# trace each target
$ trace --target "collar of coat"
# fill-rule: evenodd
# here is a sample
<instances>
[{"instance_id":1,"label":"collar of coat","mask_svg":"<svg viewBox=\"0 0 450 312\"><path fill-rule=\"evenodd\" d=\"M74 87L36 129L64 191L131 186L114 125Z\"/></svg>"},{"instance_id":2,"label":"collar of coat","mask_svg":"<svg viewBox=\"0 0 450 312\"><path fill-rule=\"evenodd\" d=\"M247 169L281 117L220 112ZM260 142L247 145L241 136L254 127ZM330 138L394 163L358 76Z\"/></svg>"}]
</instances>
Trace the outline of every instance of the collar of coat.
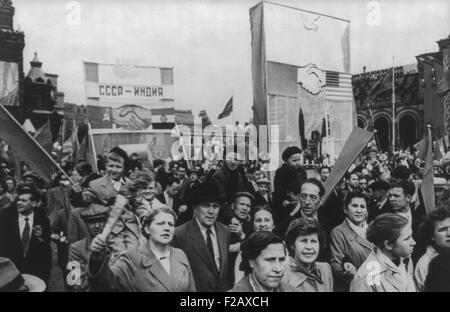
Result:
<instances>
[{"instance_id":1,"label":"collar of coat","mask_svg":"<svg viewBox=\"0 0 450 312\"><path fill-rule=\"evenodd\" d=\"M151 249L150 246L149 242L148 242L141 247L142 259L142 263L143 267L150 267L157 263L159 263L159 261ZM175 251L173 247L169 247L170 249L170 261L172 265L172 259L183 264L187 266L189 266L187 259L180 257L179 253Z\"/></svg>"}]
</instances>

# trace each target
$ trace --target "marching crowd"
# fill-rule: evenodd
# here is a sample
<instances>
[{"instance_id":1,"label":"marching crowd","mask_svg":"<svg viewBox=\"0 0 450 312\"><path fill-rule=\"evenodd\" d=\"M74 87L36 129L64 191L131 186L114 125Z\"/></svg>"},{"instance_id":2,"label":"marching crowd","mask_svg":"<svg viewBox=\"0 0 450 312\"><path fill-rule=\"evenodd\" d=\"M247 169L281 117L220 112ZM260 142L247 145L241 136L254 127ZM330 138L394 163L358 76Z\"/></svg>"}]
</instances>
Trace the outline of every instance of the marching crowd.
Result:
<instances>
[{"instance_id":1,"label":"marching crowd","mask_svg":"<svg viewBox=\"0 0 450 312\"><path fill-rule=\"evenodd\" d=\"M62 168L68 173L55 176L52 187L45 187L33 172L25 170L19 182L15 179L12 164L2 160L0 180L0 291L22 291L43 290L49 281L52 262L52 241L57 249L57 259L67 291L117 291L278 292L330 292L334 291L371 292L450 291L450 190L444 186L436 195L436 209L427 214L419 187L424 165L411 152L401 151L389 156L370 148L350 168L336 188L325 198L324 184L333 168L323 165L307 172L302 166L302 149L292 146L282 152L283 165L275 171L273 182L260 161L243 161L236 152L224 154L224 160L208 164L156 159L151 163L142 163L136 153L130 156L117 146L111 149L99 163L99 173L94 172L89 162L67 163ZM446 161L436 164L435 173L447 181ZM121 206L117 222L111 223L111 214Z\"/></svg>"}]
</instances>

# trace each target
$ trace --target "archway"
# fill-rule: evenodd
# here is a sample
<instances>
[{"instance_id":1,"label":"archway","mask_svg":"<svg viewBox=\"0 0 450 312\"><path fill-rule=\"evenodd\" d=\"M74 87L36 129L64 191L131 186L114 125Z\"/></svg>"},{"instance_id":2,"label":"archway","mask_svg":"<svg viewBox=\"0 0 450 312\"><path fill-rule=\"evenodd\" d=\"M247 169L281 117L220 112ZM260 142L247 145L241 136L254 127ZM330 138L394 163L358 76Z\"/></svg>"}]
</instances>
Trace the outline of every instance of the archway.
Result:
<instances>
[{"instance_id":1,"label":"archway","mask_svg":"<svg viewBox=\"0 0 450 312\"><path fill-rule=\"evenodd\" d=\"M399 123L399 129L400 147L405 148L406 148L415 144L417 140L417 120L414 115L409 114L405 114L400 118Z\"/></svg>"},{"instance_id":2,"label":"archway","mask_svg":"<svg viewBox=\"0 0 450 312\"><path fill-rule=\"evenodd\" d=\"M367 125L365 120L363 119L365 118L359 117L357 119L357 126L363 129L365 129Z\"/></svg>"},{"instance_id":3,"label":"archway","mask_svg":"<svg viewBox=\"0 0 450 312\"><path fill-rule=\"evenodd\" d=\"M375 119L374 124L375 128L377 131L377 137L380 147L382 151L388 151L391 141L390 134L391 136L390 129L390 123L388 119L384 116L380 116Z\"/></svg>"}]
</instances>

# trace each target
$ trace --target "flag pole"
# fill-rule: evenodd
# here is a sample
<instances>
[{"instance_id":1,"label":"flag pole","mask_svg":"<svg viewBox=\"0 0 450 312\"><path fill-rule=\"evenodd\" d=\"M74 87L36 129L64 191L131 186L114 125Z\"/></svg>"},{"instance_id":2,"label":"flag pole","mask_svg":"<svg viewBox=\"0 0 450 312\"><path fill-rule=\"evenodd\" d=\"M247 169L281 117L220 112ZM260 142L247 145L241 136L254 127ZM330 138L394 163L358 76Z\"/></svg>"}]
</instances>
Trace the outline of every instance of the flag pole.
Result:
<instances>
[{"instance_id":1,"label":"flag pole","mask_svg":"<svg viewBox=\"0 0 450 312\"><path fill-rule=\"evenodd\" d=\"M395 148L395 138L396 140L395 131L395 69L394 62L395 58L393 55L392 60L393 60L392 71L392 147L393 147L392 151L394 154Z\"/></svg>"},{"instance_id":2,"label":"flag pole","mask_svg":"<svg viewBox=\"0 0 450 312\"><path fill-rule=\"evenodd\" d=\"M35 137L31 136L27 131L26 132L20 124L11 114L7 109L2 106L4 105L0 105L0 106L5 113L19 126L24 130L24 131L39 148L51 161L55 166L68 180L72 185L75 184L68 174L62 169L59 165L45 150L34 138Z\"/></svg>"},{"instance_id":3,"label":"flag pole","mask_svg":"<svg viewBox=\"0 0 450 312\"><path fill-rule=\"evenodd\" d=\"M92 152L94 159L94 167L93 169L98 173L97 159L97 155L96 151L95 144L92 131L91 124L92 123L88 122L88 139L90 140L92 148Z\"/></svg>"}]
</instances>

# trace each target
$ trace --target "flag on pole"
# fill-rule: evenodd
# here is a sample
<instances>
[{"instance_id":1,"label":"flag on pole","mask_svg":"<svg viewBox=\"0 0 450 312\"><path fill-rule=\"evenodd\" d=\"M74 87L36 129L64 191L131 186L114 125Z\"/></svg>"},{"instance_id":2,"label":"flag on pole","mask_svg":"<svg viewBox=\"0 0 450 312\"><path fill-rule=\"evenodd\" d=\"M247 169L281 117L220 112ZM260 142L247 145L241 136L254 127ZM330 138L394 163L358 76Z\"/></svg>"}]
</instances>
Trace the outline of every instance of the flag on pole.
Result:
<instances>
[{"instance_id":1,"label":"flag on pole","mask_svg":"<svg viewBox=\"0 0 450 312\"><path fill-rule=\"evenodd\" d=\"M228 116L232 113L233 109L233 97L231 97L226 104L224 110L219 114L218 119L222 119Z\"/></svg>"},{"instance_id":2,"label":"flag on pole","mask_svg":"<svg viewBox=\"0 0 450 312\"><path fill-rule=\"evenodd\" d=\"M420 187L426 212L429 213L435 210L434 186L433 165L433 158L432 143L431 130L428 126L428 135L426 139L426 151L424 172L421 187Z\"/></svg>"},{"instance_id":3,"label":"flag on pole","mask_svg":"<svg viewBox=\"0 0 450 312\"><path fill-rule=\"evenodd\" d=\"M413 146L418 151L418 155L417 157L423 161L425 160L427 153L428 144L427 139L428 141L427 136Z\"/></svg>"},{"instance_id":4,"label":"flag on pole","mask_svg":"<svg viewBox=\"0 0 450 312\"><path fill-rule=\"evenodd\" d=\"M51 153L53 144L52 134L51 131L50 120L48 120L37 132L34 137L39 144L44 148L47 153Z\"/></svg>"},{"instance_id":5,"label":"flag on pole","mask_svg":"<svg viewBox=\"0 0 450 312\"><path fill-rule=\"evenodd\" d=\"M88 131L87 133L82 140L79 150L78 149L76 159L77 161L82 160L84 160L88 162L92 167L92 168L96 173L97 171L98 173L96 152L93 139L91 126L89 122L88 125Z\"/></svg>"},{"instance_id":6,"label":"flag on pole","mask_svg":"<svg viewBox=\"0 0 450 312\"><path fill-rule=\"evenodd\" d=\"M323 204L344 175L348 169L363 150L372 138L375 132L370 132L359 127L355 127L351 133L344 146L339 157L336 162L330 173L329 178L325 182L324 186L326 191L322 199Z\"/></svg>"},{"instance_id":7,"label":"flag on pole","mask_svg":"<svg viewBox=\"0 0 450 312\"><path fill-rule=\"evenodd\" d=\"M14 151L19 158L27 163L31 168L34 171L47 182L52 182L52 174L59 170L62 171L56 162L51 157L36 141L33 137L29 135L11 114L0 104L0 136Z\"/></svg>"}]
</instances>

